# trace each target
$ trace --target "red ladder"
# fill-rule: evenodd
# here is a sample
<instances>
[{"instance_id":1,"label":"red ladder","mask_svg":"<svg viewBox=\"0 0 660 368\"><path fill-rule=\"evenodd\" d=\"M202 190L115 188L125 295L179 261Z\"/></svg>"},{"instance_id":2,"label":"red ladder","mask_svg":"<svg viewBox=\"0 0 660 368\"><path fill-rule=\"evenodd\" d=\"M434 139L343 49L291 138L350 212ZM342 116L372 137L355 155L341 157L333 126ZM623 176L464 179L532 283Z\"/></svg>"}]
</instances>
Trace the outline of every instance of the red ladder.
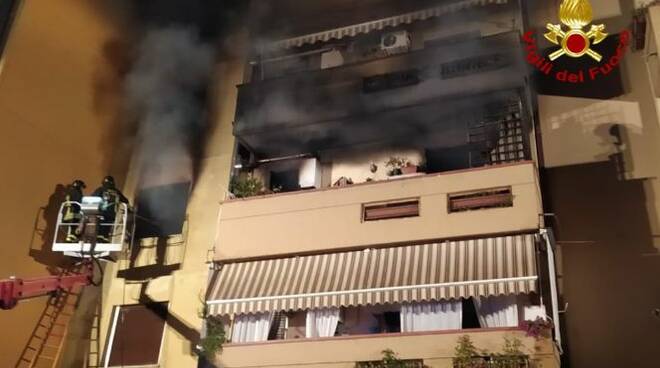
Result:
<instances>
[{"instance_id":1,"label":"red ladder","mask_svg":"<svg viewBox=\"0 0 660 368\"><path fill-rule=\"evenodd\" d=\"M69 288L57 290L48 300L46 306L37 323L28 342L23 350L15 368L52 368L56 367L59 361L68 331L68 328L78 303L79 297L84 285L78 284ZM79 267L75 267L73 272L79 271Z\"/></svg>"}]
</instances>

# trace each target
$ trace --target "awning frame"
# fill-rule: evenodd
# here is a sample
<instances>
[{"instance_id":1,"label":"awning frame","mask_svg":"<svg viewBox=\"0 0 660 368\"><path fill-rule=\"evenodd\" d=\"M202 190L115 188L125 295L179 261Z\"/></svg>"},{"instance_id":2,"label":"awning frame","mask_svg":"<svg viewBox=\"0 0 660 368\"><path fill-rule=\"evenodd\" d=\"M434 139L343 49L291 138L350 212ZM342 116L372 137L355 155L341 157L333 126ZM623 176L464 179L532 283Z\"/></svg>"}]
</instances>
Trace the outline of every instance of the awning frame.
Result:
<instances>
[{"instance_id":1,"label":"awning frame","mask_svg":"<svg viewBox=\"0 0 660 368\"><path fill-rule=\"evenodd\" d=\"M290 38L275 42L271 45L271 49L286 49L294 47L299 47L308 44L313 44L317 42L326 42L333 39L341 39L345 37L353 37L360 34L366 34L376 30L381 30L388 27L394 27L404 24L409 24L413 22L441 16L450 13L458 11L478 5L501 4L507 4L509 0L464 0L394 16L323 31Z\"/></svg>"},{"instance_id":2,"label":"awning frame","mask_svg":"<svg viewBox=\"0 0 660 368\"><path fill-rule=\"evenodd\" d=\"M477 296L531 293L537 292L539 287L539 273L538 256L539 234L535 232L457 240L451 240L375 249L267 259L244 262L231 262L223 264L214 274L209 285L206 304L212 314L225 315L257 313L266 311L299 310L331 306L373 305L438 300L447 300Z\"/></svg>"},{"instance_id":3,"label":"awning frame","mask_svg":"<svg viewBox=\"0 0 660 368\"><path fill-rule=\"evenodd\" d=\"M534 281L538 280L538 276L521 277L465 281L445 283L439 283L419 285L410 285L393 287L349 290L302 294L284 295L248 298L217 300L207 301L207 305L228 304L242 302L255 302L275 300L281 300L295 298L309 298L330 296L346 295L367 292L381 292L407 290L419 289L437 287L444 287L463 286L494 283L528 281Z\"/></svg>"}]
</instances>

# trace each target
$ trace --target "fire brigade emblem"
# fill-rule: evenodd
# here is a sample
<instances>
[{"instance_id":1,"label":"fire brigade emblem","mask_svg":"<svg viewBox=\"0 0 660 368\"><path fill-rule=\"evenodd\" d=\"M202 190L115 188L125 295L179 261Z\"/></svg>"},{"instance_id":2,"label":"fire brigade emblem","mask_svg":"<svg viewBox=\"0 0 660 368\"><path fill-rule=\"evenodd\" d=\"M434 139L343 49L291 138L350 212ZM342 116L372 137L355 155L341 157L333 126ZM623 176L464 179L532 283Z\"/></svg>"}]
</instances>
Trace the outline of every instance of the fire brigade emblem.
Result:
<instances>
[{"instance_id":1,"label":"fire brigade emblem","mask_svg":"<svg viewBox=\"0 0 660 368\"><path fill-rule=\"evenodd\" d=\"M562 48L549 55L549 59L553 61L564 55L576 58L581 57L586 54L598 62L603 58L599 53L591 49L591 45L599 44L609 35L604 32L606 26L602 24L596 25L592 25L588 32L583 31L584 27L591 23L593 19L593 14L591 5L588 0L564 0L560 6L559 13L559 20L570 29L565 32L560 24L547 24L547 29L550 31L544 35L547 40L556 45Z\"/></svg>"}]
</instances>

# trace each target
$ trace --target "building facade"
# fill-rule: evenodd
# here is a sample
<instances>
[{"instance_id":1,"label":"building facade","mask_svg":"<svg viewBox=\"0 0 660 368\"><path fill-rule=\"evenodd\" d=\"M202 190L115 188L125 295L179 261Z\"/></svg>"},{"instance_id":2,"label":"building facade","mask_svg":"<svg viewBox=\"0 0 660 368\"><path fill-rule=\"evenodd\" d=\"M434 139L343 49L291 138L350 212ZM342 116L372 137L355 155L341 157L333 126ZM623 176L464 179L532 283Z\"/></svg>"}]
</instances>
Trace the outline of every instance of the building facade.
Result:
<instances>
[{"instance_id":1,"label":"building facade","mask_svg":"<svg viewBox=\"0 0 660 368\"><path fill-rule=\"evenodd\" d=\"M532 365L559 366L559 351L552 334L534 339L518 326L526 320L558 318L553 276L551 230L544 227L534 114L536 101L523 60L520 39L527 20L526 9L516 2L488 1L433 2L403 5L375 1L359 6L343 2L305 7L283 4L265 11L267 17L251 30L249 45L260 45L247 57L248 74L239 87L233 130L236 141L229 195L221 202L211 275L206 294L209 315L223 319L228 339L217 359L222 366L322 366L345 367L378 362L388 348L409 364L451 368L459 336L469 335L479 349L502 354L507 339L521 341L521 351ZM291 37L273 40L286 22ZM265 3L255 2L251 14L262 12Z\"/></svg>"},{"instance_id":2,"label":"building facade","mask_svg":"<svg viewBox=\"0 0 660 368\"><path fill-rule=\"evenodd\" d=\"M219 367L348 367L382 365L385 350L413 366L452 367L460 337L468 335L485 360L492 354L511 354L511 343L529 366L623 366L653 367L653 345L659 331L652 312L658 305L655 240L657 110L654 85L657 6L639 13L647 20L643 46L627 54L618 72L596 84L570 88L531 73L521 35L531 29L542 48L551 47L542 38L547 23L557 23L560 1L538 2L495 0L417 1L348 0L316 3L253 1L245 17L247 26L229 38L237 47L218 58L213 95L212 125L179 231L165 236L141 236L105 270L96 357L100 366L194 367L216 322L223 323L227 340L214 358ZM612 35L631 27L634 2L604 1L594 5L594 23L604 23ZM535 339L522 327L541 317L554 326ZM138 204L140 200L134 166L128 173L126 192ZM602 306L617 305L617 316ZM610 45L597 49L608 55Z\"/></svg>"}]
</instances>

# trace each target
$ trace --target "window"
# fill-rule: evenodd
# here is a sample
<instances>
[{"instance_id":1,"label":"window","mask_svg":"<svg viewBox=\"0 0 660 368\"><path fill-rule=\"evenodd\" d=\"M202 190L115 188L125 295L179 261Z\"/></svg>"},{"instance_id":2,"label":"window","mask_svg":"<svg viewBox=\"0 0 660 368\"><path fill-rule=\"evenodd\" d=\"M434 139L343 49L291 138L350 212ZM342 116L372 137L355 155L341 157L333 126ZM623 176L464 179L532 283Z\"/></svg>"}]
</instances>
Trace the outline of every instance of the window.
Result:
<instances>
[{"instance_id":1,"label":"window","mask_svg":"<svg viewBox=\"0 0 660 368\"><path fill-rule=\"evenodd\" d=\"M181 234L186 217L186 210L191 184L190 182L185 182L167 185L152 187L141 190L137 196L137 201L138 220L136 226L136 237L139 239L151 237L162 237Z\"/></svg>"},{"instance_id":2,"label":"window","mask_svg":"<svg viewBox=\"0 0 660 368\"><path fill-rule=\"evenodd\" d=\"M364 78L363 81L363 93L372 93L414 85L420 83L419 70L415 69L408 70L373 76Z\"/></svg>"},{"instance_id":3,"label":"window","mask_svg":"<svg viewBox=\"0 0 660 368\"><path fill-rule=\"evenodd\" d=\"M283 312L276 312L273 317L270 328L268 336L268 340L281 340L285 339L288 325L288 316Z\"/></svg>"},{"instance_id":4,"label":"window","mask_svg":"<svg viewBox=\"0 0 660 368\"><path fill-rule=\"evenodd\" d=\"M291 169L293 170L271 171L270 176L270 190L277 192L287 192L296 191L300 190L299 179L299 169Z\"/></svg>"},{"instance_id":5,"label":"window","mask_svg":"<svg viewBox=\"0 0 660 368\"><path fill-rule=\"evenodd\" d=\"M167 303L155 303L146 305L132 305L116 307L110 333L108 344L109 349L106 353L105 363L107 367L139 366L144 365L155 365L159 363L160 350L167 316Z\"/></svg>"},{"instance_id":6,"label":"window","mask_svg":"<svg viewBox=\"0 0 660 368\"><path fill-rule=\"evenodd\" d=\"M390 219L402 218L419 216L419 199L415 200L410 200L375 204L363 205L363 221L372 221Z\"/></svg>"},{"instance_id":7,"label":"window","mask_svg":"<svg viewBox=\"0 0 660 368\"><path fill-rule=\"evenodd\" d=\"M382 314L382 320L380 321L381 331L384 333L396 333L401 332L401 325L400 312L396 311L397 312L389 311Z\"/></svg>"},{"instance_id":8,"label":"window","mask_svg":"<svg viewBox=\"0 0 660 368\"><path fill-rule=\"evenodd\" d=\"M448 194L448 211L451 213L491 208L509 207L513 207L513 198L511 188L499 188L487 190L472 192L452 194Z\"/></svg>"}]
</instances>

